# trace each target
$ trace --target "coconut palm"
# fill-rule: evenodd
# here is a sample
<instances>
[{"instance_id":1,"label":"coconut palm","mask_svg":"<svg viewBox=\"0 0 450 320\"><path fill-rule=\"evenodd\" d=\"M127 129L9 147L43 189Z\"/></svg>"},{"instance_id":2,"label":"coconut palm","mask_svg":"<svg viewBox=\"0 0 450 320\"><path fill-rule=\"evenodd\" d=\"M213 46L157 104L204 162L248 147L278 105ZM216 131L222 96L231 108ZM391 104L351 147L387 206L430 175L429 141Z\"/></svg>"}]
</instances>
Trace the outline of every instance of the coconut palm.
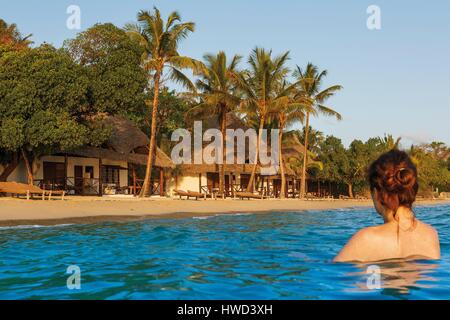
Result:
<instances>
[{"instance_id":1,"label":"coconut palm","mask_svg":"<svg viewBox=\"0 0 450 320\"><path fill-rule=\"evenodd\" d=\"M252 52L248 60L250 68L249 71L243 74L238 74L235 78L238 86L244 94L244 98L241 104L242 110L255 115L259 118L258 135L254 164L247 190L248 192L253 190L256 171L259 159L259 151L261 143L262 132L270 110L286 93L277 91L280 85L285 79L290 70L286 66L286 62L289 58L289 52L280 55L272 58L272 51L257 47Z\"/></svg>"},{"instance_id":2,"label":"coconut palm","mask_svg":"<svg viewBox=\"0 0 450 320\"><path fill-rule=\"evenodd\" d=\"M399 137L396 139L390 134L388 134L383 137L379 137L379 141L382 147L384 148L385 152L389 151L393 149L397 149L400 147L401 137Z\"/></svg>"},{"instance_id":3,"label":"coconut palm","mask_svg":"<svg viewBox=\"0 0 450 320\"><path fill-rule=\"evenodd\" d=\"M298 65L293 75L297 80L298 87L297 90L296 97L305 107L306 118L305 129L305 137L304 146L306 151L308 150L309 131L310 123L310 116L317 116L320 114L328 116L334 116L338 120L342 119L341 115L330 107L324 105L324 103L338 91L342 90L342 86L338 85L334 85L322 90L321 88L323 79L327 76L327 70L319 71L317 67L311 63L308 63L305 69L301 69ZM308 160L308 152L304 152L304 158L303 156L302 177L300 194L300 198L304 197L306 190L306 172Z\"/></svg>"},{"instance_id":4,"label":"coconut palm","mask_svg":"<svg viewBox=\"0 0 450 320\"><path fill-rule=\"evenodd\" d=\"M156 121L158 112L159 94L162 78L165 71L171 79L195 91L195 86L186 75L180 69L192 69L197 75L204 67L202 63L189 57L178 54L178 48L180 41L186 38L190 33L194 31L195 25L191 22L182 23L180 16L177 12L172 12L164 23L158 9L155 7L153 12L147 11L140 11L137 16L138 24L128 24L125 28L131 38L137 41L143 49L142 61L142 65L149 77L149 91L153 88L153 102L146 101L147 106L152 108L151 114L152 116L149 152L144 183L139 197L148 197L151 193L151 174L155 156L156 146Z\"/></svg>"},{"instance_id":5,"label":"coconut palm","mask_svg":"<svg viewBox=\"0 0 450 320\"><path fill-rule=\"evenodd\" d=\"M234 55L229 63L226 55L222 50L215 55L209 54L204 56L206 67L205 71L201 75L201 79L197 80L198 95L200 98L200 103L196 104L189 112L189 116L198 116L204 118L210 117L212 115L217 115L219 120L220 128L223 137L222 144L222 150L225 150L226 122L226 115L230 112L234 111L239 105L241 99L233 78L240 72L237 67L242 57ZM222 163L219 167L219 193L223 194L225 187L225 169L224 162L225 152L223 152Z\"/></svg>"},{"instance_id":6,"label":"coconut palm","mask_svg":"<svg viewBox=\"0 0 450 320\"><path fill-rule=\"evenodd\" d=\"M283 151L283 142L284 144L283 136L285 129L295 123L299 122L303 123L305 116L304 108L303 104L293 102L286 89L288 86L284 83L280 91L279 97L272 107L269 113L269 117L276 120L278 125L279 133L278 141L279 151L278 150L281 181L281 185L280 198L285 198L286 186L285 167ZM291 91L295 87L291 86Z\"/></svg>"},{"instance_id":7,"label":"coconut palm","mask_svg":"<svg viewBox=\"0 0 450 320\"><path fill-rule=\"evenodd\" d=\"M33 43L30 39L32 35L30 34L24 37L22 35L19 31L16 24L7 24L4 20L0 19L0 44L12 45L14 47L19 50L25 48L29 46Z\"/></svg>"},{"instance_id":8,"label":"coconut palm","mask_svg":"<svg viewBox=\"0 0 450 320\"><path fill-rule=\"evenodd\" d=\"M309 151L317 155L320 151L320 146L323 142L325 139L324 133L310 126L309 125L308 132L308 147ZM306 127L304 127L300 130L296 130L295 133L300 141L305 142Z\"/></svg>"}]
</instances>

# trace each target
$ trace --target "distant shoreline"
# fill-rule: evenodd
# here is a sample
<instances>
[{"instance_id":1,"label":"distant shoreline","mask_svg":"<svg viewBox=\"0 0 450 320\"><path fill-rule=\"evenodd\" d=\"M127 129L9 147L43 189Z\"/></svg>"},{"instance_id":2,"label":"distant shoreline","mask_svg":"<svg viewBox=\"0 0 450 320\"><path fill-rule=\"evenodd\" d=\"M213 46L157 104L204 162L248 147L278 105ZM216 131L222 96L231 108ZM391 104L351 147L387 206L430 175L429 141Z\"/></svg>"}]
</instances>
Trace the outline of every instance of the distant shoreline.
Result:
<instances>
[{"instance_id":1,"label":"distant shoreline","mask_svg":"<svg viewBox=\"0 0 450 320\"><path fill-rule=\"evenodd\" d=\"M250 213L260 213L290 211L300 212L307 210L327 210L358 207L372 207L372 200L336 200L332 201L322 200L277 199L263 200L208 200L204 201L161 199L157 198L151 199L134 199L90 198L74 197L64 201L48 201L34 200L30 201L7 198L0 198L0 226L46 225L47 226L63 224L87 224L110 221L135 221L151 219L157 219L180 218L209 216L217 214ZM416 203L417 206L450 204L450 200L421 200Z\"/></svg>"}]
</instances>

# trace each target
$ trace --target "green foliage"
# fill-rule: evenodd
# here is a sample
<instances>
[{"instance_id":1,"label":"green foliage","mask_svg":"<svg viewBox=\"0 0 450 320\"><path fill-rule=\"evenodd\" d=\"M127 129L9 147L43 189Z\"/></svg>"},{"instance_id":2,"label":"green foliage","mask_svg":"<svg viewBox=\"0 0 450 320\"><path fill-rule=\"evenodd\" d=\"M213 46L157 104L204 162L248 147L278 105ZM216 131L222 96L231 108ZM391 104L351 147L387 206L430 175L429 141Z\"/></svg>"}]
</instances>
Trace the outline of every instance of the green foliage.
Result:
<instances>
[{"instance_id":1,"label":"green foliage","mask_svg":"<svg viewBox=\"0 0 450 320\"><path fill-rule=\"evenodd\" d=\"M432 143L419 146L412 146L409 153L418 169L420 192L427 194L428 193L433 192L437 189L440 191L450 191L450 171L448 165L448 159L444 159L448 153L449 148L445 146L445 144L434 142Z\"/></svg>"},{"instance_id":2,"label":"green foliage","mask_svg":"<svg viewBox=\"0 0 450 320\"><path fill-rule=\"evenodd\" d=\"M71 114L80 114L86 106L86 92L88 84L88 79L83 73L80 67L73 63L70 57L62 51L54 48L49 45L43 45L37 48L20 52L10 52L4 55L0 59L0 112L5 116L23 116L28 117L38 110L46 109L55 112L67 111Z\"/></svg>"},{"instance_id":3,"label":"green foliage","mask_svg":"<svg viewBox=\"0 0 450 320\"><path fill-rule=\"evenodd\" d=\"M308 150L314 154L318 154L319 153L321 144L324 142L325 138L323 132L320 131L315 129L310 126L309 128L308 137ZM306 133L306 127L303 127L302 130L296 130L295 133L300 141L304 144Z\"/></svg>"},{"instance_id":4,"label":"green foliage","mask_svg":"<svg viewBox=\"0 0 450 320\"><path fill-rule=\"evenodd\" d=\"M112 132L113 128L112 129L111 125L107 124L102 121L95 121L88 124L88 127L90 131L90 133L88 136L88 140L87 144L88 144L95 147L99 147L106 141L111 137Z\"/></svg>"},{"instance_id":5,"label":"green foliage","mask_svg":"<svg viewBox=\"0 0 450 320\"><path fill-rule=\"evenodd\" d=\"M350 170L350 165L347 152L341 140L333 136L327 136L323 142L320 147L320 153L318 158L323 164L323 170L318 172L318 178L329 181L339 183L343 181Z\"/></svg>"},{"instance_id":6,"label":"green foliage","mask_svg":"<svg viewBox=\"0 0 450 320\"><path fill-rule=\"evenodd\" d=\"M0 129L0 150L3 149L10 152L18 149L24 144L25 140L25 136L24 132L25 122L22 118L6 118L2 119Z\"/></svg>"},{"instance_id":7,"label":"green foliage","mask_svg":"<svg viewBox=\"0 0 450 320\"><path fill-rule=\"evenodd\" d=\"M189 110L188 117L193 119L193 117L203 119L208 118L214 115L218 115L222 121L227 113L233 111L238 107L241 98L239 93L236 88L234 81L234 77L239 71L237 67L241 57L236 55L232 57L231 61L227 61L227 56L222 50L215 55L209 54L204 56L206 63L206 69L202 72L201 77L196 83L198 94L194 96L200 98L199 102L194 105L192 109Z\"/></svg>"},{"instance_id":8,"label":"green foliage","mask_svg":"<svg viewBox=\"0 0 450 320\"><path fill-rule=\"evenodd\" d=\"M187 128L188 126L185 120L185 116L189 109L191 104L188 100L178 96L176 92L164 86L159 93L159 105L157 115L157 137L158 145L162 141L168 141L173 131L180 128ZM151 119L146 106L136 112L127 114L127 118L133 121L144 132L149 135ZM151 93L147 100L153 100L153 93Z\"/></svg>"},{"instance_id":9,"label":"green foliage","mask_svg":"<svg viewBox=\"0 0 450 320\"><path fill-rule=\"evenodd\" d=\"M89 143L91 131L88 126L84 124L88 115L86 98L88 85L88 79L80 66L73 62L70 56L62 50L58 50L49 45L43 45L33 49L21 51L11 51L0 57L0 149L4 152L17 152L22 149L27 150L29 154L36 156L57 151L66 151Z\"/></svg>"},{"instance_id":10,"label":"green foliage","mask_svg":"<svg viewBox=\"0 0 450 320\"><path fill-rule=\"evenodd\" d=\"M144 90L147 84L146 74L140 65L142 50L138 44L128 37L127 33L112 24L97 24L81 33L74 39L66 40L64 44L65 49L75 61L83 67L89 79L89 104L93 112L104 112L112 114L136 112L144 106Z\"/></svg>"},{"instance_id":11,"label":"green foliage","mask_svg":"<svg viewBox=\"0 0 450 320\"><path fill-rule=\"evenodd\" d=\"M368 190L368 184L366 178L368 168L372 162L378 158L381 154L399 146L400 139L393 139L392 135L388 135L383 138L378 137L368 139L365 143L359 140L354 140L347 149L342 144L340 140L332 136L328 136L320 145L320 149L318 153L318 159L322 162L324 167L322 171L314 171L316 178L337 183L343 182L353 186L358 192L363 192ZM448 165L449 148L444 143L432 142L434 143L418 146L414 146L409 150L409 154L416 165L418 170L419 188L419 193L429 195L437 189L440 191L446 191L450 190L450 171Z\"/></svg>"},{"instance_id":12,"label":"green foliage","mask_svg":"<svg viewBox=\"0 0 450 320\"><path fill-rule=\"evenodd\" d=\"M181 22L181 16L175 11L169 14L166 21L162 18L159 10L155 7L153 11L142 10L137 14L138 23L134 24L127 24L124 29L135 43L139 43L143 51L141 58L141 62L144 70L154 77L159 79L162 76L164 71L168 71L168 75L172 81L176 82L191 90L195 90L195 86L191 81L181 70L186 69L191 69L196 75L203 71L205 67L201 62L186 56L180 55L178 51L180 42L196 29L194 22Z\"/></svg>"}]
</instances>

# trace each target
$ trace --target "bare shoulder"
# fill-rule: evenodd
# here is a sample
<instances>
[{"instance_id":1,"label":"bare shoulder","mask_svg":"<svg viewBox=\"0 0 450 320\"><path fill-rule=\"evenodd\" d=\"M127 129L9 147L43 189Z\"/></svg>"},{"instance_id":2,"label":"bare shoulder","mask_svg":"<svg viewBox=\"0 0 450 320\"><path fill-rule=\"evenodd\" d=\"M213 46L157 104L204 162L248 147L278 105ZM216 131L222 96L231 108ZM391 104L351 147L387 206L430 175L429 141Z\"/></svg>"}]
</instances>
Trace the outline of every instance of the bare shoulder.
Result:
<instances>
[{"instance_id":1,"label":"bare shoulder","mask_svg":"<svg viewBox=\"0 0 450 320\"><path fill-rule=\"evenodd\" d=\"M423 222L419 220L417 220L418 224L418 227L421 232L425 233L429 236L434 240L438 240L439 238L438 233L436 229L430 225Z\"/></svg>"},{"instance_id":2,"label":"bare shoulder","mask_svg":"<svg viewBox=\"0 0 450 320\"><path fill-rule=\"evenodd\" d=\"M335 262L356 261L365 261L371 258L367 255L369 255L371 251L377 247L379 240L382 241L381 231L379 226L374 226L370 227L367 227L356 232L347 243L338 255L334 259Z\"/></svg>"},{"instance_id":3,"label":"bare shoulder","mask_svg":"<svg viewBox=\"0 0 450 320\"><path fill-rule=\"evenodd\" d=\"M431 258L438 259L440 258L440 246L439 235L436 229L430 225L420 221L418 221L417 229L422 242L425 246L429 252L428 256Z\"/></svg>"}]
</instances>

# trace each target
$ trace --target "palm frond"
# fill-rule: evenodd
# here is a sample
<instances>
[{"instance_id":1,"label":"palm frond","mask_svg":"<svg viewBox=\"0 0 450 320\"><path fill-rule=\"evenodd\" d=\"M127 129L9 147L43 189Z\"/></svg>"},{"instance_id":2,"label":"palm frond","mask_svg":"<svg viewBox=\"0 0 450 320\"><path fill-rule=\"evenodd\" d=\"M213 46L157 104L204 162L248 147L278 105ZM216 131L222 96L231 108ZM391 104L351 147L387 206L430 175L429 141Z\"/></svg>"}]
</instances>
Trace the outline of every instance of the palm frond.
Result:
<instances>
[{"instance_id":1,"label":"palm frond","mask_svg":"<svg viewBox=\"0 0 450 320\"><path fill-rule=\"evenodd\" d=\"M334 116L338 121L342 120L342 118L341 114L340 114L334 110L330 108L323 105L318 105L318 111L323 114L327 116Z\"/></svg>"},{"instance_id":2,"label":"palm frond","mask_svg":"<svg viewBox=\"0 0 450 320\"><path fill-rule=\"evenodd\" d=\"M175 67L171 67L170 76L171 80L182 85L192 92L196 92L196 88L193 82L182 72L176 68Z\"/></svg>"}]
</instances>

